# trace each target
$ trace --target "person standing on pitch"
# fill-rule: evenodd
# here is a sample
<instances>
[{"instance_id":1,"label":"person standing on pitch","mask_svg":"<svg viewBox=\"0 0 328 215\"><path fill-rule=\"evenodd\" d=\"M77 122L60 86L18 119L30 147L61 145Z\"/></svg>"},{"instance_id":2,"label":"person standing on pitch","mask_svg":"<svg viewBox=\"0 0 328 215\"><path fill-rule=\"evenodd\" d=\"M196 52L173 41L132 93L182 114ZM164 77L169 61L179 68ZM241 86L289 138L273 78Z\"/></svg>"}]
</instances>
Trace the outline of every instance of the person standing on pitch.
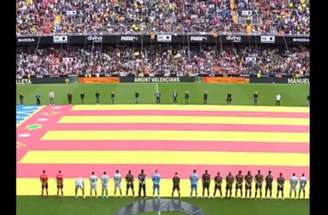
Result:
<instances>
[{"instance_id":1,"label":"person standing on pitch","mask_svg":"<svg viewBox=\"0 0 328 215\"><path fill-rule=\"evenodd\" d=\"M68 104L72 104L72 93L68 93L67 96L68 100Z\"/></svg>"},{"instance_id":2,"label":"person standing on pitch","mask_svg":"<svg viewBox=\"0 0 328 215\"><path fill-rule=\"evenodd\" d=\"M264 176L262 175L260 170L258 170L258 174L255 177L255 198L257 198L257 193L258 189L260 193L260 197L262 200L262 186L264 178Z\"/></svg>"},{"instance_id":3,"label":"person standing on pitch","mask_svg":"<svg viewBox=\"0 0 328 215\"><path fill-rule=\"evenodd\" d=\"M135 94L135 101L137 105L139 103L138 99L139 101L139 96L140 96L139 92L136 91Z\"/></svg>"},{"instance_id":4,"label":"person standing on pitch","mask_svg":"<svg viewBox=\"0 0 328 215\"><path fill-rule=\"evenodd\" d=\"M281 99L281 95L279 94L277 94L276 97L276 106L280 106Z\"/></svg>"},{"instance_id":5,"label":"person standing on pitch","mask_svg":"<svg viewBox=\"0 0 328 215\"><path fill-rule=\"evenodd\" d=\"M255 106L256 105L258 104L258 93L256 90L253 96L253 100Z\"/></svg>"},{"instance_id":6,"label":"person standing on pitch","mask_svg":"<svg viewBox=\"0 0 328 215\"><path fill-rule=\"evenodd\" d=\"M103 175L101 177L102 191L102 195L103 199L104 197L108 198L108 190L109 176L105 173L107 172L103 172Z\"/></svg>"},{"instance_id":7,"label":"person standing on pitch","mask_svg":"<svg viewBox=\"0 0 328 215\"><path fill-rule=\"evenodd\" d=\"M307 179L303 173L301 177L300 176L300 180L299 187L300 185L299 190L298 198L299 197L300 199L301 193L302 191L303 193L303 198L305 198L305 188L307 183Z\"/></svg>"},{"instance_id":8,"label":"person standing on pitch","mask_svg":"<svg viewBox=\"0 0 328 215\"><path fill-rule=\"evenodd\" d=\"M41 196L44 197L44 190L46 191L46 195L48 198L48 175L47 177L46 172L47 171L43 170L41 176L40 175L41 187Z\"/></svg>"},{"instance_id":9,"label":"person standing on pitch","mask_svg":"<svg viewBox=\"0 0 328 215\"><path fill-rule=\"evenodd\" d=\"M214 179L215 184L213 196L214 198L216 195L216 191L219 190L221 199L222 197L222 191L221 187L222 183L222 177L220 176L220 172L218 172L216 177Z\"/></svg>"},{"instance_id":10,"label":"person standing on pitch","mask_svg":"<svg viewBox=\"0 0 328 215\"><path fill-rule=\"evenodd\" d=\"M175 174L173 178L172 177L173 186L172 191L172 195L171 195L173 199L174 193L175 189L176 190L178 191L178 195L180 199L180 177L178 176L178 172L175 172Z\"/></svg>"},{"instance_id":11,"label":"person standing on pitch","mask_svg":"<svg viewBox=\"0 0 328 215\"><path fill-rule=\"evenodd\" d=\"M161 96L159 91L156 91L155 95L156 99L156 103L159 104L160 104L160 96Z\"/></svg>"},{"instance_id":12,"label":"person standing on pitch","mask_svg":"<svg viewBox=\"0 0 328 215\"><path fill-rule=\"evenodd\" d=\"M271 171L269 170L268 174L265 179L266 183L265 188L265 198L267 198L268 191L270 194L270 198L272 198L272 188L273 176L271 175Z\"/></svg>"},{"instance_id":13,"label":"person standing on pitch","mask_svg":"<svg viewBox=\"0 0 328 215\"><path fill-rule=\"evenodd\" d=\"M197 199L198 196L197 191L198 180L199 180L198 174L197 174L195 169L194 168L193 172L190 177L191 187L190 197L192 197L193 191L195 191L195 195Z\"/></svg>"},{"instance_id":14,"label":"person standing on pitch","mask_svg":"<svg viewBox=\"0 0 328 215\"><path fill-rule=\"evenodd\" d=\"M85 198L84 191L84 182L83 178L80 177L76 179L75 182L75 198L77 198L78 190L80 189L82 191L82 195L84 199Z\"/></svg>"},{"instance_id":15,"label":"person standing on pitch","mask_svg":"<svg viewBox=\"0 0 328 215\"><path fill-rule=\"evenodd\" d=\"M96 104L99 104L100 96L100 94L97 90L95 96L96 94Z\"/></svg>"},{"instance_id":16,"label":"person standing on pitch","mask_svg":"<svg viewBox=\"0 0 328 215\"><path fill-rule=\"evenodd\" d=\"M140 174L138 175L139 187L138 196L141 197L141 191L143 191L144 195L145 198L146 196L146 175L144 174L144 170L142 169Z\"/></svg>"},{"instance_id":17,"label":"person standing on pitch","mask_svg":"<svg viewBox=\"0 0 328 215\"><path fill-rule=\"evenodd\" d=\"M227 95L226 101L229 106L232 102L232 94L229 92Z\"/></svg>"},{"instance_id":18,"label":"person standing on pitch","mask_svg":"<svg viewBox=\"0 0 328 215\"><path fill-rule=\"evenodd\" d=\"M234 181L234 177L231 173L230 171L226 177L226 198L228 198L228 194L229 194L229 198L233 197L232 196L232 189Z\"/></svg>"},{"instance_id":19,"label":"person standing on pitch","mask_svg":"<svg viewBox=\"0 0 328 215\"><path fill-rule=\"evenodd\" d=\"M128 173L125 178L126 182L126 196L128 196L128 193L131 188L132 191L133 198L135 194L134 187L134 177L131 172L131 170L129 170Z\"/></svg>"},{"instance_id":20,"label":"person standing on pitch","mask_svg":"<svg viewBox=\"0 0 328 215\"><path fill-rule=\"evenodd\" d=\"M22 94L19 95L20 105L23 105L24 104L23 99L24 101L24 95Z\"/></svg>"},{"instance_id":21,"label":"person standing on pitch","mask_svg":"<svg viewBox=\"0 0 328 215\"><path fill-rule=\"evenodd\" d=\"M36 104L39 105L41 104L40 97L40 95L38 94L36 94Z\"/></svg>"},{"instance_id":22,"label":"person standing on pitch","mask_svg":"<svg viewBox=\"0 0 328 215\"><path fill-rule=\"evenodd\" d=\"M61 196L63 197L63 174L62 176L60 169L57 175L56 174L57 189L57 197L59 197L59 193L61 192Z\"/></svg>"},{"instance_id":23,"label":"person standing on pitch","mask_svg":"<svg viewBox=\"0 0 328 215\"><path fill-rule=\"evenodd\" d=\"M153 187L153 198L155 194L155 192L157 189L157 197L160 198L160 174L159 174L157 169L156 168L155 172L152 177Z\"/></svg>"},{"instance_id":24,"label":"person standing on pitch","mask_svg":"<svg viewBox=\"0 0 328 215\"><path fill-rule=\"evenodd\" d=\"M92 191L96 192L95 193L95 197L97 197L97 181L98 179L94 172L92 172L90 178L89 177L90 183L90 197L92 197Z\"/></svg>"},{"instance_id":25,"label":"person standing on pitch","mask_svg":"<svg viewBox=\"0 0 328 215\"><path fill-rule=\"evenodd\" d=\"M245 177L245 182L246 180L245 187L245 197L246 199L249 195L249 198L252 198L252 188L253 176L251 175L251 171L248 171L247 175Z\"/></svg>"},{"instance_id":26,"label":"person standing on pitch","mask_svg":"<svg viewBox=\"0 0 328 215\"><path fill-rule=\"evenodd\" d=\"M292 192L294 193L294 197L297 198L297 194L295 193L297 193L296 188L297 190L298 179L295 173L294 172L290 179L290 189L289 198L292 198Z\"/></svg>"},{"instance_id":27,"label":"person standing on pitch","mask_svg":"<svg viewBox=\"0 0 328 215\"><path fill-rule=\"evenodd\" d=\"M202 176L202 183L203 185L202 196L204 199L205 190L207 190L207 194L208 198L210 197L210 193L209 191L211 178L210 175L206 169L205 172Z\"/></svg>"},{"instance_id":28,"label":"person standing on pitch","mask_svg":"<svg viewBox=\"0 0 328 215\"><path fill-rule=\"evenodd\" d=\"M84 99L85 95L83 91L80 93L81 104L84 104Z\"/></svg>"},{"instance_id":29,"label":"person standing on pitch","mask_svg":"<svg viewBox=\"0 0 328 215\"><path fill-rule=\"evenodd\" d=\"M279 196L279 191L280 193L281 191L282 199L284 199L284 187L285 179L282 174L281 172L279 176L277 179L277 199Z\"/></svg>"},{"instance_id":30,"label":"person standing on pitch","mask_svg":"<svg viewBox=\"0 0 328 215\"><path fill-rule=\"evenodd\" d=\"M176 89L173 93L173 103L176 104L177 103L177 99L178 95L176 91Z\"/></svg>"},{"instance_id":31,"label":"person standing on pitch","mask_svg":"<svg viewBox=\"0 0 328 215\"><path fill-rule=\"evenodd\" d=\"M115 92L113 90L111 93L111 99L113 105L115 102Z\"/></svg>"},{"instance_id":32,"label":"person standing on pitch","mask_svg":"<svg viewBox=\"0 0 328 215\"><path fill-rule=\"evenodd\" d=\"M208 97L208 93L206 89L203 94L203 104L207 104Z\"/></svg>"},{"instance_id":33,"label":"person standing on pitch","mask_svg":"<svg viewBox=\"0 0 328 215\"><path fill-rule=\"evenodd\" d=\"M122 192L121 185L122 177L120 173L119 174L119 170L116 170L116 171L113 178L114 180L114 196L116 196L116 192L118 188L119 190L121 198L122 196Z\"/></svg>"},{"instance_id":34,"label":"person standing on pitch","mask_svg":"<svg viewBox=\"0 0 328 215\"><path fill-rule=\"evenodd\" d=\"M189 104L189 100L190 94L188 90L185 92L185 104Z\"/></svg>"},{"instance_id":35,"label":"person standing on pitch","mask_svg":"<svg viewBox=\"0 0 328 215\"><path fill-rule=\"evenodd\" d=\"M48 95L49 99L49 101L51 105L54 104L55 95L53 91L50 91Z\"/></svg>"},{"instance_id":36,"label":"person standing on pitch","mask_svg":"<svg viewBox=\"0 0 328 215\"><path fill-rule=\"evenodd\" d=\"M244 176L243 178L242 172L240 169L238 173L236 176L235 194L236 199L238 196L238 190L240 190L240 195L242 199L243 193L243 189L242 191Z\"/></svg>"}]
</instances>

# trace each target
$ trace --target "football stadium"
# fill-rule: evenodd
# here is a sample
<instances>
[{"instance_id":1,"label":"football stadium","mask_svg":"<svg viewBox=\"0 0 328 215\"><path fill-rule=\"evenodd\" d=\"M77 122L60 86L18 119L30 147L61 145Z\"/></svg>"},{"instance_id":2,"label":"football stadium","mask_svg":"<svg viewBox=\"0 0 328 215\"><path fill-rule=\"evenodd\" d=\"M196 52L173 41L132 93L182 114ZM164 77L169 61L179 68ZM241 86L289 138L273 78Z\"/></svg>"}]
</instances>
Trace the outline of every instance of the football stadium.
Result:
<instances>
[{"instance_id":1,"label":"football stadium","mask_svg":"<svg viewBox=\"0 0 328 215\"><path fill-rule=\"evenodd\" d=\"M69 215L73 214L142 215L162 214L167 215L249 215L272 214L309 215L310 183L309 153L310 143L310 50L310 0L16 0L16 210L18 215Z\"/></svg>"}]
</instances>

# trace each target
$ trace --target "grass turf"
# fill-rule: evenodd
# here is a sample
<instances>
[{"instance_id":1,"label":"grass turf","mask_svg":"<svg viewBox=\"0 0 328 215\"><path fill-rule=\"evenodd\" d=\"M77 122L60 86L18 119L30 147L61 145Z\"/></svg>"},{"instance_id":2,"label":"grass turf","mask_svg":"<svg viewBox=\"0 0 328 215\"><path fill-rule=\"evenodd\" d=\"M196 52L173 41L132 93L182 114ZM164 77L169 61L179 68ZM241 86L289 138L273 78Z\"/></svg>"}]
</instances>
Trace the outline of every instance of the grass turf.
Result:
<instances>
[{"instance_id":1,"label":"grass turf","mask_svg":"<svg viewBox=\"0 0 328 215\"><path fill-rule=\"evenodd\" d=\"M84 199L80 198L76 199L72 197L65 197L64 199L53 197L45 198L25 196L16 196L16 215L45 215L43 214L52 215L102 215L113 215L121 208L132 202L136 201L138 199L126 198L117 198L101 199L103 198L92 199L88 198ZM230 200L224 199L196 199L182 198L182 200L198 206L208 215L215 215L219 214L228 215L263 215L261 214L270 215L309 215L309 200L256 200L234 199ZM161 213L164 215L181 215L181 213ZM157 213L145 213L141 215L152 215Z\"/></svg>"},{"instance_id":2,"label":"grass turf","mask_svg":"<svg viewBox=\"0 0 328 215\"><path fill-rule=\"evenodd\" d=\"M16 89L17 93L16 100L18 104L19 100L19 95L21 92L24 96L24 104L36 104L35 94L41 94L41 104L48 104L48 92L52 89L55 93L55 104L67 104L67 93L70 92L73 94L73 104L80 104L80 92L85 91L85 104L93 104L96 102L95 93L98 89L100 93L100 103L105 104L111 104L110 93L115 90L116 96L116 103L123 104L131 104L135 103L134 94L137 90L140 94L139 103L150 104L155 102L155 97L156 87L161 93L161 104L172 104L172 95L174 90L177 90L178 96L178 103L184 104L184 94L187 89L190 93L190 104L202 104L203 94L204 90L208 90L208 104L226 104L226 96L229 91L232 95L233 100L231 104L240 105L253 105L253 93L258 90L259 98L259 105L271 106L275 104L275 95L279 93L282 96L281 101L281 106L307 106L307 97L309 93L309 85L268 84L215 84L193 83L161 83L157 84L125 83L117 84L45 84L23 85L17 85Z\"/></svg>"}]
</instances>

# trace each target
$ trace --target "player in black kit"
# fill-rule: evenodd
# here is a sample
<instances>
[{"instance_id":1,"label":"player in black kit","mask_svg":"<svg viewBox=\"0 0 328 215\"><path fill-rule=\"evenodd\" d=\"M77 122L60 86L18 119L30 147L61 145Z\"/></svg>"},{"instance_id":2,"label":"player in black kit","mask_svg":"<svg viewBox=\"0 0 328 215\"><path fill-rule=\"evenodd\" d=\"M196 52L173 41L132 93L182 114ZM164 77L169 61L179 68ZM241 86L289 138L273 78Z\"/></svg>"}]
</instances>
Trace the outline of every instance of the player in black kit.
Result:
<instances>
[{"instance_id":1,"label":"player in black kit","mask_svg":"<svg viewBox=\"0 0 328 215\"><path fill-rule=\"evenodd\" d=\"M236 174L236 179L235 192L235 196L237 199L238 195L238 190L240 190L241 197L243 196L243 192L242 188L243 182L243 178L242 171L239 171L237 175Z\"/></svg>"},{"instance_id":2,"label":"player in black kit","mask_svg":"<svg viewBox=\"0 0 328 215\"><path fill-rule=\"evenodd\" d=\"M231 173L230 171L226 177L226 198L228 198L228 192L229 194L229 198L231 198L232 194L232 189L234 181L234 177Z\"/></svg>"},{"instance_id":3,"label":"player in black kit","mask_svg":"<svg viewBox=\"0 0 328 215\"><path fill-rule=\"evenodd\" d=\"M256 181L255 188L255 198L257 198L257 192L259 189L260 194L260 198L262 198L262 187L264 176L262 175L260 170L258 170L258 174L255 177L255 183Z\"/></svg>"},{"instance_id":4,"label":"player in black kit","mask_svg":"<svg viewBox=\"0 0 328 215\"><path fill-rule=\"evenodd\" d=\"M96 94L96 104L100 104L99 103L100 94L97 90L95 96Z\"/></svg>"},{"instance_id":5,"label":"player in black kit","mask_svg":"<svg viewBox=\"0 0 328 215\"><path fill-rule=\"evenodd\" d=\"M24 95L22 94L19 95L20 105L23 105L24 104L23 99L24 99Z\"/></svg>"},{"instance_id":6,"label":"player in black kit","mask_svg":"<svg viewBox=\"0 0 328 215\"><path fill-rule=\"evenodd\" d=\"M208 93L205 89L203 96L203 104L207 104L208 97Z\"/></svg>"},{"instance_id":7,"label":"player in black kit","mask_svg":"<svg viewBox=\"0 0 328 215\"><path fill-rule=\"evenodd\" d=\"M177 103L177 99L178 95L176 91L174 91L173 94L173 103L176 104Z\"/></svg>"},{"instance_id":8,"label":"player in black kit","mask_svg":"<svg viewBox=\"0 0 328 215\"><path fill-rule=\"evenodd\" d=\"M228 92L226 100L227 104L231 104L232 102L232 95L233 94L229 93Z\"/></svg>"},{"instance_id":9,"label":"player in black kit","mask_svg":"<svg viewBox=\"0 0 328 215\"><path fill-rule=\"evenodd\" d=\"M139 100L139 96L140 96L139 92L136 91L135 94L135 100L138 105L139 101L137 100Z\"/></svg>"},{"instance_id":10,"label":"player in black kit","mask_svg":"<svg viewBox=\"0 0 328 215\"><path fill-rule=\"evenodd\" d=\"M173 198L175 190L179 191L178 192L179 199L180 197L180 179L177 172L176 172L173 178L172 179L173 184L172 193L172 198Z\"/></svg>"},{"instance_id":11,"label":"player in black kit","mask_svg":"<svg viewBox=\"0 0 328 215\"><path fill-rule=\"evenodd\" d=\"M145 185L146 179L146 175L144 174L144 170L142 169L140 174L138 175L139 187L138 196L141 197L141 191L143 191L144 195L145 198L146 196L146 183Z\"/></svg>"},{"instance_id":12,"label":"player in black kit","mask_svg":"<svg viewBox=\"0 0 328 215\"><path fill-rule=\"evenodd\" d=\"M80 95L81 103L84 104L84 99L85 95L83 91L80 93Z\"/></svg>"},{"instance_id":13,"label":"player in black kit","mask_svg":"<svg viewBox=\"0 0 328 215\"><path fill-rule=\"evenodd\" d=\"M284 188L285 178L284 178L282 173L280 173L279 177L277 179L277 198L279 197L279 193L281 192L282 200L284 197Z\"/></svg>"},{"instance_id":14,"label":"player in black kit","mask_svg":"<svg viewBox=\"0 0 328 215\"><path fill-rule=\"evenodd\" d=\"M216 195L216 191L219 190L221 199L222 197L222 192L221 188L222 182L222 177L220 176L220 172L218 172L216 177L214 179L215 184L213 197L217 196Z\"/></svg>"},{"instance_id":15,"label":"player in black kit","mask_svg":"<svg viewBox=\"0 0 328 215\"><path fill-rule=\"evenodd\" d=\"M256 91L253 96L254 105L257 105L258 103L258 92Z\"/></svg>"},{"instance_id":16,"label":"player in black kit","mask_svg":"<svg viewBox=\"0 0 328 215\"><path fill-rule=\"evenodd\" d=\"M271 171L269 171L268 174L265 179L266 183L265 188L265 196L266 198L269 190L270 196L271 199L272 197L272 188L273 176L271 175Z\"/></svg>"},{"instance_id":17,"label":"player in black kit","mask_svg":"<svg viewBox=\"0 0 328 215\"><path fill-rule=\"evenodd\" d=\"M185 104L189 104L189 100L190 94L188 90L185 92Z\"/></svg>"},{"instance_id":18,"label":"player in black kit","mask_svg":"<svg viewBox=\"0 0 328 215\"><path fill-rule=\"evenodd\" d=\"M115 92L113 90L111 93L111 99L113 105L115 102Z\"/></svg>"},{"instance_id":19,"label":"player in black kit","mask_svg":"<svg viewBox=\"0 0 328 215\"><path fill-rule=\"evenodd\" d=\"M210 184L210 179L211 181L210 175L209 175L207 170L205 170L205 172L202 176L202 185L203 183L202 197L204 197L205 190L207 190L207 195L209 199L210 194L209 190Z\"/></svg>"},{"instance_id":20,"label":"player in black kit","mask_svg":"<svg viewBox=\"0 0 328 215\"><path fill-rule=\"evenodd\" d=\"M126 196L128 196L129 189L133 190L132 191L133 198L135 194L134 189L134 177L131 172L131 170L129 170L128 173L125 178L126 180Z\"/></svg>"},{"instance_id":21,"label":"player in black kit","mask_svg":"<svg viewBox=\"0 0 328 215\"><path fill-rule=\"evenodd\" d=\"M249 196L250 199L252 196L252 191L251 193L252 188L253 176L252 176L250 171L248 171L247 175L245 177L245 182L246 180L245 187L245 198L247 198Z\"/></svg>"}]
</instances>

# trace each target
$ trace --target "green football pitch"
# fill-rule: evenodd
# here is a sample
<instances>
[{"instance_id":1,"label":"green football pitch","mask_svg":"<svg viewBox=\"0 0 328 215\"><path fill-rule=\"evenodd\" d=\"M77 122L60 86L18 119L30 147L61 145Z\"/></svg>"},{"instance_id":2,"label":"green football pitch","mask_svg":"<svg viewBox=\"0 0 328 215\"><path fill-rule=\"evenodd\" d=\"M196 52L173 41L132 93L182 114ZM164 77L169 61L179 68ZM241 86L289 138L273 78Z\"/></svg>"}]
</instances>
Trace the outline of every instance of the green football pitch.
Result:
<instances>
[{"instance_id":1,"label":"green football pitch","mask_svg":"<svg viewBox=\"0 0 328 215\"><path fill-rule=\"evenodd\" d=\"M77 199L68 197L62 198L51 197L42 199L41 197L17 196L16 199L16 214L19 215L65 215L113 215L121 208L132 202L136 201L138 199L126 198L114 198L104 199L100 198L94 199L87 198L85 199L79 198ZM257 200L233 199L229 200L225 199L196 199L182 198L182 200L200 207L207 215L215 215L219 214L226 215L303 215L309 215L309 200ZM181 213L163 212L162 215L182 215ZM139 215L154 215L158 213L144 213Z\"/></svg>"},{"instance_id":2,"label":"green football pitch","mask_svg":"<svg viewBox=\"0 0 328 215\"><path fill-rule=\"evenodd\" d=\"M259 101L258 105L262 105L266 106L275 105L275 94L281 94L281 106L307 106L307 97L309 94L309 85L268 84L215 84L193 83L161 83L157 84L153 83L149 84L133 83L121 83L117 84L45 84L23 85L17 85L16 94L16 101L19 102L19 94L24 94L24 104L36 104L35 94L41 95L41 104L49 104L48 93L51 90L55 92L55 104L67 104L67 93L72 93L73 97L73 104L80 104L80 94L82 90L85 94L85 104L94 104L96 101L95 92L100 91L100 104L111 104L110 95L113 90L116 94L115 103L124 104L131 104L135 103L134 95L137 90L140 94L139 103L148 104L155 103L155 93L157 89L161 94L161 104L172 104L172 94L175 89L178 94L178 104L184 104L184 94L187 89L190 93L190 104L202 104L203 100L203 91L208 90L208 104L225 104L227 93L230 92L233 98L232 105L253 105L253 95L256 90L259 96Z\"/></svg>"}]
</instances>

